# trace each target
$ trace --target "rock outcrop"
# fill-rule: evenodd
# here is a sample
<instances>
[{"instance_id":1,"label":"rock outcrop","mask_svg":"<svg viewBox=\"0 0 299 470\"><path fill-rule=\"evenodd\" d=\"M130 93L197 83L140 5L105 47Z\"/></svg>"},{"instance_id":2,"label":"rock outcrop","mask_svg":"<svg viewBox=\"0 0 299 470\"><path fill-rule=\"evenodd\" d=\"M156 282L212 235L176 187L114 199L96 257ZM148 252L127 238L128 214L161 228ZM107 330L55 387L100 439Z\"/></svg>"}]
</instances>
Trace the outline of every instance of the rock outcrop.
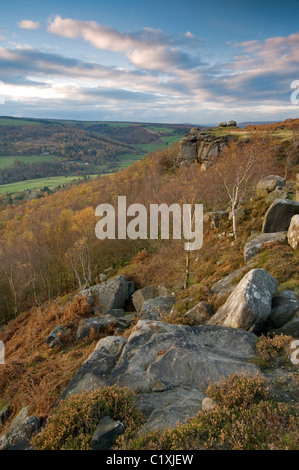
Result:
<instances>
[{"instance_id":1,"label":"rock outcrop","mask_svg":"<svg viewBox=\"0 0 299 470\"><path fill-rule=\"evenodd\" d=\"M248 263L254 256L260 252L263 247L269 244L274 243L280 243L284 244L286 241L286 232L277 232L275 233L266 233L262 234L247 242L244 248L244 254L245 262Z\"/></svg>"},{"instance_id":2,"label":"rock outcrop","mask_svg":"<svg viewBox=\"0 0 299 470\"><path fill-rule=\"evenodd\" d=\"M235 137L228 135L227 136L215 137L197 128L193 128L190 132L183 137L180 142L180 151L177 162L178 166L188 166L196 161L200 164L202 169L205 170L210 165L211 157L218 157L225 146L227 146Z\"/></svg>"},{"instance_id":3,"label":"rock outcrop","mask_svg":"<svg viewBox=\"0 0 299 470\"><path fill-rule=\"evenodd\" d=\"M21 410L12 422L7 432L1 437L0 442L0 450L26 450L30 449L30 439L40 428L41 423L39 418L29 415L29 406L28 406L21 409Z\"/></svg>"},{"instance_id":4,"label":"rock outcrop","mask_svg":"<svg viewBox=\"0 0 299 470\"><path fill-rule=\"evenodd\" d=\"M298 249L299 245L299 214L296 215L292 217L287 236L289 245L294 249Z\"/></svg>"},{"instance_id":5,"label":"rock outcrop","mask_svg":"<svg viewBox=\"0 0 299 470\"><path fill-rule=\"evenodd\" d=\"M268 272L263 269L254 269L246 274L231 294L225 303L210 320L208 324L215 325L220 325L243 329L257 334L260 333L271 311L272 301L277 286L277 282Z\"/></svg>"},{"instance_id":6,"label":"rock outcrop","mask_svg":"<svg viewBox=\"0 0 299 470\"><path fill-rule=\"evenodd\" d=\"M197 413L201 408L202 401L205 397L205 391L208 385L223 379L233 373L247 372L253 374L259 372L259 367L249 362L255 354L255 344L257 337L251 333L231 328L208 325L190 327L149 320L140 320L127 340L122 337L107 337L99 341L94 351L81 367L64 392L61 398L86 390L93 390L101 387L114 385L131 388L137 391L137 404L145 413L148 418L143 430L164 429L176 425L178 421L183 422Z\"/></svg>"},{"instance_id":7,"label":"rock outcrop","mask_svg":"<svg viewBox=\"0 0 299 470\"><path fill-rule=\"evenodd\" d=\"M268 195L270 193L276 190L281 190L285 187L286 183L285 179L277 175L271 175L265 178L264 178L258 182L256 190L256 193L258 197L264 197Z\"/></svg>"},{"instance_id":8,"label":"rock outcrop","mask_svg":"<svg viewBox=\"0 0 299 470\"><path fill-rule=\"evenodd\" d=\"M281 232L288 231L292 217L297 214L299 214L299 202L294 201L290 200L277 199L272 203L265 216L263 226L262 233L268 233Z\"/></svg>"}]
</instances>

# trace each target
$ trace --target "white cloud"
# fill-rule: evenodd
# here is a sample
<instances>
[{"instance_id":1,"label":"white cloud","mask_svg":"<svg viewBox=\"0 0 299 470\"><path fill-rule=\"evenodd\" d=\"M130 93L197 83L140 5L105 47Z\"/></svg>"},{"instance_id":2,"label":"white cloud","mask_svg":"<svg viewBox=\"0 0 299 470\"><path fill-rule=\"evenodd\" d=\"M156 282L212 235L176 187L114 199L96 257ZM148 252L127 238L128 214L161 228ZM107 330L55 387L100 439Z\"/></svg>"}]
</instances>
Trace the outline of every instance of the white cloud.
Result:
<instances>
[{"instance_id":1,"label":"white cloud","mask_svg":"<svg viewBox=\"0 0 299 470\"><path fill-rule=\"evenodd\" d=\"M24 19L18 23L18 25L20 28L25 29L34 30L39 29L40 25L40 22L38 21L26 20Z\"/></svg>"},{"instance_id":2,"label":"white cloud","mask_svg":"<svg viewBox=\"0 0 299 470\"><path fill-rule=\"evenodd\" d=\"M188 38L194 38L195 37L194 34L193 34L189 31L188 30L185 34L185 37Z\"/></svg>"}]
</instances>

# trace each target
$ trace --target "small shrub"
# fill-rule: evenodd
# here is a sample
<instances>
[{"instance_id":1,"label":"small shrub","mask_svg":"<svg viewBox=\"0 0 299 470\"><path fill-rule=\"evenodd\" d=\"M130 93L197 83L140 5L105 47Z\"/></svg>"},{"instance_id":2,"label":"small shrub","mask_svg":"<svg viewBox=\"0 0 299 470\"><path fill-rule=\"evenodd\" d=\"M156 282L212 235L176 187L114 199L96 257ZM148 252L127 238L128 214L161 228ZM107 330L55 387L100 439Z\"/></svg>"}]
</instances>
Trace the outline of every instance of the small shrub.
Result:
<instances>
[{"instance_id":1,"label":"small shrub","mask_svg":"<svg viewBox=\"0 0 299 470\"><path fill-rule=\"evenodd\" d=\"M108 415L113 419L122 421L126 429L123 439L127 439L135 435L139 427L145 421L140 411L135 408L133 392L125 388L121 389L114 386L91 392L87 392L69 397L65 401L61 401L50 416L45 428L36 436L32 439L32 445L38 450L90 450L92 437L95 431L100 418Z\"/></svg>"},{"instance_id":2,"label":"small shrub","mask_svg":"<svg viewBox=\"0 0 299 470\"><path fill-rule=\"evenodd\" d=\"M254 359L254 363L258 365L262 369L268 369L276 367L284 366L286 367L291 366L290 357L290 345L293 340L292 337L281 334L282 335L275 335L274 337L264 336L264 335L260 337L256 344L256 355Z\"/></svg>"}]
</instances>

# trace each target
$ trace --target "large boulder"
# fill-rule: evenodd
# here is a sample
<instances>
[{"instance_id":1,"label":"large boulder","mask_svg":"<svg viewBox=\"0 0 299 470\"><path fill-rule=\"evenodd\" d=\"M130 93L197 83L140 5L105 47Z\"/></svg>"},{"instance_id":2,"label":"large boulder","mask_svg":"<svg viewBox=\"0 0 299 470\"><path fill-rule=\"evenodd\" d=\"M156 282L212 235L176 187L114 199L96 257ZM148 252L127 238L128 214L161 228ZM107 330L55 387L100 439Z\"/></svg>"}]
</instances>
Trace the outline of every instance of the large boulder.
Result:
<instances>
[{"instance_id":1,"label":"large boulder","mask_svg":"<svg viewBox=\"0 0 299 470\"><path fill-rule=\"evenodd\" d=\"M264 178L258 182L256 190L256 193L258 197L264 197L268 195L270 193L276 190L281 190L285 187L286 183L285 179L277 175L271 175L265 178Z\"/></svg>"},{"instance_id":2,"label":"large boulder","mask_svg":"<svg viewBox=\"0 0 299 470\"><path fill-rule=\"evenodd\" d=\"M152 299L158 297L158 293L156 288L155 287L150 285L136 291L134 293L132 296L132 301L136 311L139 312L142 308L143 305L146 300Z\"/></svg>"},{"instance_id":3,"label":"large boulder","mask_svg":"<svg viewBox=\"0 0 299 470\"><path fill-rule=\"evenodd\" d=\"M295 250L299 247L299 214L297 214L292 217L287 236L288 236L288 242L291 247Z\"/></svg>"},{"instance_id":4,"label":"large boulder","mask_svg":"<svg viewBox=\"0 0 299 470\"><path fill-rule=\"evenodd\" d=\"M260 333L271 311L272 299L275 293L277 286L277 282L268 272L263 269L254 269L245 275L228 298L224 304L208 322L212 325L220 325L247 330L257 334Z\"/></svg>"},{"instance_id":5,"label":"large boulder","mask_svg":"<svg viewBox=\"0 0 299 470\"><path fill-rule=\"evenodd\" d=\"M178 421L183 422L197 413L201 408L201 403L205 396L205 391L208 385L223 379L233 373L247 372L253 374L259 372L259 368L250 362L255 353L256 336L251 333L231 328L208 325L190 327L149 320L140 320L127 340L122 337L108 337L99 341L95 350L79 370L63 394L62 398L85 389L89 390L114 385L134 389L138 392L137 403L149 418L143 430L151 430L157 428L164 429L175 425Z\"/></svg>"},{"instance_id":6,"label":"large boulder","mask_svg":"<svg viewBox=\"0 0 299 470\"><path fill-rule=\"evenodd\" d=\"M7 432L1 437L0 442L0 450L26 450L30 449L30 439L40 428L41 423L39 418L29 415L29 406L28 406L21 409L21 410L12 422Z\"/></svg>"},{"instance_id":7,"label":"large boulder","mask_svg":"<svg viewBox=\"0 0 299 470\"><path fill-rule=\"evenodd\" d=\"M139 312L139 316L143 319L154 320L158 320L163 319L166 315L170 313L176 301L174 297L171 296L167 297L157 297L153 299L150 299L144 302L142 307Z\"/></svg>"},{"instance_id":8,"label":"large boulder","mask_svg":"<svg viewBox=\"0 0 299 470\"><path fill-rule=\"evenodd\" d=\"M263 226L262 233L270 233L288 231L292 217L297 214L299 214L299 202L294 201L290 200L277 199L272 203L265 216Z\"/></svg>"},{"instance_id":9,"label":"large boulder","mask_svg":"<svg viewBox=\"0 0 299 470\"><path fill-rule=\"evenodd\" d=\"M269 315L265 325L266 328L279 328L290 321L296 314L299 314L299 299L293 291L288 290L284 290L278 295L273 298L272 303L272 309L270 315Z\"/></svg>"},{"instance_id":10,"label":"large boulder","mask_svg":"<svg viewBox=\"0 0 299 470\"><path fill-rule=\"evenodd\" d=\"M107 281L93 286L82 291L78 294L85 296L87 301L92 305L98 304L105 309L119 309L123 308L127 297L128 289L128 284L126 278L123 276L118 276Z\"/></svg>"},{"instance_id":11,"label":"large boulder","mask_svg":"<svg viewBox=\"0 0 299 470\"><path fill-rule=\"evenodd\" d=\"M254 256L260 252L263 247L269 244L274 243L286 243L286 232L277 232L275 233L265 233L258 236L246 243L244 250L244 257L246 263L251 260Z\"/></svg>"}]
</instances>

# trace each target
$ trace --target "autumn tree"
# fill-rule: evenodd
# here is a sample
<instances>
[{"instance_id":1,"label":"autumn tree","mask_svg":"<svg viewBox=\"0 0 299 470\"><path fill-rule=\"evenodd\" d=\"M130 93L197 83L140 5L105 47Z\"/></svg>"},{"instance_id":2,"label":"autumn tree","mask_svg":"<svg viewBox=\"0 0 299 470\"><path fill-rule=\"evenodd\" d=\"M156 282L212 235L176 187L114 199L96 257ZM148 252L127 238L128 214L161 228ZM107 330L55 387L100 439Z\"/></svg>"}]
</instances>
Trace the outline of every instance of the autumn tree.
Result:
<instances>
[{"instance_id":1,"label":"autumn tree","mask_svg":"<svg viewBox=\"0 0 299 470\"><path fill-rule=\"evenodd\" d=\"M246 198L250 185L256 182L262 177L267 175L272 170L274 166L272 154L273 141L269 135L259 135L256 133L250 136L250 142L233 142L223 151L219 159L215 164L215 170L222 184L229 199L232 217L233 233L236 241L238 238L237 213L241 201Z\"/></svg>"}]
</instances>

